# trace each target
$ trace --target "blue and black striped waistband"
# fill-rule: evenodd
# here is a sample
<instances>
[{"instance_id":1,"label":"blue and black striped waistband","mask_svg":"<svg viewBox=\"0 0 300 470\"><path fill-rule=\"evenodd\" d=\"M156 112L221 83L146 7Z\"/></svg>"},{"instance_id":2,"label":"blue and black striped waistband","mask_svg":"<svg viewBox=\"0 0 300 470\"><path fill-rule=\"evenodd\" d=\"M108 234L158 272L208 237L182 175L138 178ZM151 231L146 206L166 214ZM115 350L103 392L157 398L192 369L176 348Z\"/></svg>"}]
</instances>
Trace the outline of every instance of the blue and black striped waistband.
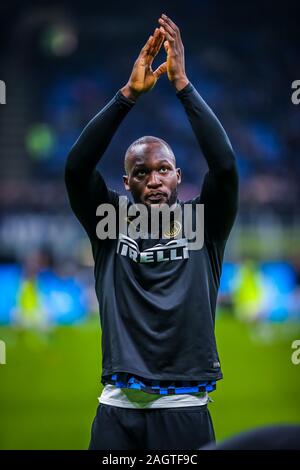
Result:
<instances>
[{"instance_id":1,"label":"blue and black striped waistband","mask_svg":"<svg viewBox=\"0 0 300 470\"><path fill-rule=\"evenodd\" d=\"M127 373L116 373L102 378L102 383L115 385L116 387L133 389L137 390L141 390L148 393L166 395L206 392L211 392L216 389L216 381L199 382L193 381L166 381L150 380Z\"/></svg>"}]
</instances>

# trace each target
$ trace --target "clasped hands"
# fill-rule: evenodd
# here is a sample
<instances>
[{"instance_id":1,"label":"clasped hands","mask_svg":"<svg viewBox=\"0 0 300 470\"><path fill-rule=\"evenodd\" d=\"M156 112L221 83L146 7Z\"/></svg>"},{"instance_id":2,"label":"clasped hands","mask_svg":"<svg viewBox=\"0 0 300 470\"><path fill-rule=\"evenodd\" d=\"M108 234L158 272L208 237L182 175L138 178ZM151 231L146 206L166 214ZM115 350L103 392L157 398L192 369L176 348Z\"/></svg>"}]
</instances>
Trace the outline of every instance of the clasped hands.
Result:
<instances>
[{"instance_id":1,"label":"clasped hands","mask_svg":"<svg viewBox=\"0 0 300 470\"><path fill-rule=\"evenodd\" d=\"M178 92L187 85L189 81L186 76L185 72L184 49L179 29L173 21L164 14L162 14L158 21L160 25L148 39L135 62L129 79L127 83L121 90L124 96L136 101L140 95L151 90L162 75L167 73L168 78ZM152 68L152 64L154 59L160 50L163 45L167 55L166 61L154 70Z\"/></svg>"}]
</instances>

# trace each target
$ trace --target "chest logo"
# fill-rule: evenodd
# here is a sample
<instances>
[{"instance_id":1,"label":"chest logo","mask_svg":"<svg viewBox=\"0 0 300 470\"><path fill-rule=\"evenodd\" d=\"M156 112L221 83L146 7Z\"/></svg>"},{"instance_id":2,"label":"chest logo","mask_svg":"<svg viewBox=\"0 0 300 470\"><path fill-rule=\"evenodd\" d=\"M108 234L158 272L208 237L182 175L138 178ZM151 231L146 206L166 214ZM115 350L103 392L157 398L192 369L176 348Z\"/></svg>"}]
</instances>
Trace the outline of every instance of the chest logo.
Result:
<instances>
[{"instance_id":1,"label":"chest logo","mask_svg":"<svg viewBox=\"0 0 300 470\"><path fill-rule=\"evenodd\" d=\"M117 248L117 253L122 256L128 257L137 263L149 263L182 260L189 258L188 241L185 239L180 239L172 240L164 244L157 244L150 248L140 251L139 247L136 241L125 235L120 232Z\"/></svg>"}]
</instances>

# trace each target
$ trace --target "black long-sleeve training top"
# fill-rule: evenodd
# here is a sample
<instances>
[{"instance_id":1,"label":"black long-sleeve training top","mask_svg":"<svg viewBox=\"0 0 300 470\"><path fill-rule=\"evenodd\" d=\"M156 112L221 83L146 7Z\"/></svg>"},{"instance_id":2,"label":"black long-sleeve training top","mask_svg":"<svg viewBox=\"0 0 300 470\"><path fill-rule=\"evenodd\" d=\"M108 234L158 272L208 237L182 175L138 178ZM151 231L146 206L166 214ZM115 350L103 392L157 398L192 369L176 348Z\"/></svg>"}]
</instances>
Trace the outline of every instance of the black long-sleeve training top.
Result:
<instances>
[{"instance_id":1,"label":"black long-sleeve training top","mask_svg":"<svg viewBox=\"0 0 300 470\"><path fill-rule=\"evenodd\" d=\"M204 204L204 243L201 249L189 250L183 239L171 244L169 239L151 240L147 239L131 240L120 235L118 239L98 240L96 233L97 222L96 209L101 203L111 203L118 209L118 193L108 188L96 166L125 116L135 106L135 102L127 98L119 90L113 98L87 125L69 153L65 170L65 180L71 206L76 216L84 227L90 239L95 263L95 287L99 303L102 332L102 382L113 373L128 373L147 379L162 381L207 381L221 379L222 375L214 333L215 311L225 245L236 216L238 203L238 175L235 156L227 136L219 121L190 82L176 94L185 110L209 168L204 180L201 193L189 201L177 201L180 205L191 204Z\"/></svg>"}]
</instances>

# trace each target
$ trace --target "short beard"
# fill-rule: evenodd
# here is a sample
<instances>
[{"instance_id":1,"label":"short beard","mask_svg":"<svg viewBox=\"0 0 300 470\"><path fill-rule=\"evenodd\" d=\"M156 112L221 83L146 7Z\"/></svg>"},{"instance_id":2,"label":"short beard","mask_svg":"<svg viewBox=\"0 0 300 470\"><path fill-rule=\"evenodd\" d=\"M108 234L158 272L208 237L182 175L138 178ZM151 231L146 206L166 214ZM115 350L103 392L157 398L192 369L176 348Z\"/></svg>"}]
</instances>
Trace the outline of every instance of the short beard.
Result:
<instances>
[{"instance_id":1,"label":"short beard","mask_svg":"<svg viewBox=\"0 0 300 470\"><path fill-rule=\"evenodd\" d=\"M161 205L159 204L145 204L144 202L144 206L146 207L148 215L148 224L149 230L151 226L152 231L152 222L151 218L153 214L152 215L152 211L160 210L159 206ZM177 187L175 187L171 192L170 197L162 204L164 204L170 207L175 206L178 200L178 194ZM165 229L166 228L161 225L161 219L159 219L159 238L163 238L162 234ZM173 208L171 212L170 219L170 224L167 225L169 229L171 225L172 227L174 215L172 215ZM134 204L142 204L140 200L139 202L133 193L132 192L133 201L134 199Z\"/></svg>"},{"instance_id":2,"label":"short beard","mask_svg":"<svg viewBox=\"0 0 300 470\"><path fill-rule=\"evenodd\" d=\"M170 197L163 203L166 204L170 207L177 202L178 196L177 186L171 192ZM141 204L141 200L138 200L135 195L134 193L131 193L135 204ZM147 208L149 210L151 206L151 204L145 204L145 201L144 204Z\"/></svg>"},{"instance_id":3,"label":"short beard","mask_svg":"<svg viewBox=\"0 0 300 470\"><path fill-rule=\"evenodd\" d=\"M178 194L177 187L175 187L172 191L170 196L166 203L167 204L169 205L170 208L173 204L175 204L178 198Z\"/></svg>"}]
</instances>

